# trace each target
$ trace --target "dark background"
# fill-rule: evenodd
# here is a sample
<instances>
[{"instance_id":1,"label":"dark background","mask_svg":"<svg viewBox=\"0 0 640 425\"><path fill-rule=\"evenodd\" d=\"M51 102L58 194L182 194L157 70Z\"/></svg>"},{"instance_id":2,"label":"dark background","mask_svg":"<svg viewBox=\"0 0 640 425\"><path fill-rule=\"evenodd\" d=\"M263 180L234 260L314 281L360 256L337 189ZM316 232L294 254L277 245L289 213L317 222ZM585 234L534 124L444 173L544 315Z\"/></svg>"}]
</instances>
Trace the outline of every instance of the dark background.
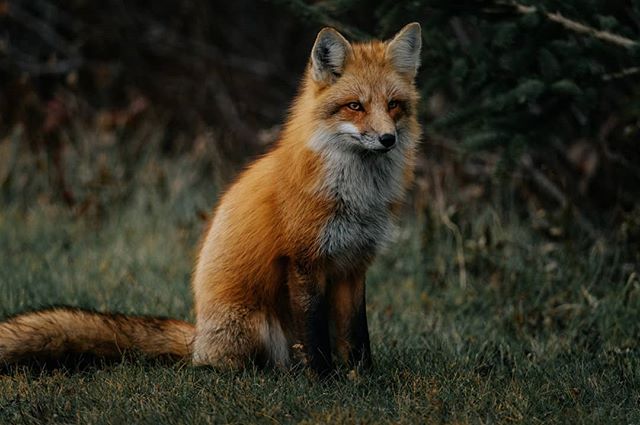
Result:
<instances>
[{"instance_id":1,"label":"dark background","mask_svg":"<svg viewBox=\"0 0 640 425\"><path fill-rule=\"evenodd\" d=\"M0 0L0 140L3 146L0 173L0 189L5 201L30 204L37 193L75 208L119 176L105 168L98 187L77 181L68 155L82 143L78 127L112 134L122 176L129 176L138 165L137 158L148 144L147 136L130 137L146 125L162 130L152 152L161 156L181 155L206 146L198 172L204 180L215 174L222 187L254 155L265 151L277 135L306 63L308 52L319 27L332 25L354 40L390 36L409 21L421 22L424 33L423 65L417 80L423 96L420 118L425 128L416 197L420 211L443 179L456 184L445 192L454 200L488 202L496 192L507 192L526 212L539 207L554 212L561 227L568 223L594 239L623 223L628 234L638 234L640 81L638 33L640 26L640 2L599 0L554 2L453 1L421 0L408 2L348 0L316 1L167 1ZM552 16L567 19L558 23Z\"/></svg>"}]
</instances>

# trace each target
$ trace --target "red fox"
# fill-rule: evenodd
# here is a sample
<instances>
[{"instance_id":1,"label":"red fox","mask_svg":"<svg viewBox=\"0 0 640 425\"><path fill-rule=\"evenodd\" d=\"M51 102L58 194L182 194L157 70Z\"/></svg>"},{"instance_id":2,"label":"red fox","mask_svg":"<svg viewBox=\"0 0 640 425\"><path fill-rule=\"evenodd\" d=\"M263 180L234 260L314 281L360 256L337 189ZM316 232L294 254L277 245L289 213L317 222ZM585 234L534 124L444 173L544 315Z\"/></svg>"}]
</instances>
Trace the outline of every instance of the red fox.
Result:
<instances>
[{"instance_id":1,"label":"red fox","mask_svg":"<svg viewBox=\"0 0 640 425\"><path fill-rule=\"evenodd\" d=\"M420 63L421 31L419 23L411 23L387 42L350 43L335 29L324 28L317 35L302 84L280 138L271 151L250 165L223 195L201 243L192 279L196 319L195 326L178 320L99 313L69 308L56 308L18 315L0 323L0 363L9 364L35 358L53 358L77 352L101 356L119 356L124 350L134 350L150 356L190 357L193 364L238 369L252 361L282 367L302 363L321 376L334 369L334 357L353 367L370 367L372 363L365 305L365 272L375 255L388 238L405 191L412 179L415 148L421 134L416 114L418 95L414 81Z\"/></svg>"}]
</instances>

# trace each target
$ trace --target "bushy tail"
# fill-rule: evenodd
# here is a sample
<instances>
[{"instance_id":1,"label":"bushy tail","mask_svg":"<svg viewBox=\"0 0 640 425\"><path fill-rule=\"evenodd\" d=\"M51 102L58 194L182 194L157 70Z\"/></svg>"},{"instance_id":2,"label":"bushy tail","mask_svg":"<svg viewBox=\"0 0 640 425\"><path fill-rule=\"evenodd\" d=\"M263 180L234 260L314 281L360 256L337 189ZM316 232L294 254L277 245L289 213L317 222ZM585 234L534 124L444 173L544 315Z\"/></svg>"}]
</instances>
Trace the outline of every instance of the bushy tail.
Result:
<instances>
[{"instance_id":1,"label":"bushy tail","mask_svg":"<svg viewBox=\"0 0 640 425\"><path fill-rule=\"evenodd\" d=\"M138 352L149 357L186 358L190 355L194 332L194 326L186 322L172 319L93 312L81 309L62 307L21 314L0 323L0 366L32 361L55 361L67 356L84 355L106 359L121 357L124 352Z\"/></svg>"}]
</instances>

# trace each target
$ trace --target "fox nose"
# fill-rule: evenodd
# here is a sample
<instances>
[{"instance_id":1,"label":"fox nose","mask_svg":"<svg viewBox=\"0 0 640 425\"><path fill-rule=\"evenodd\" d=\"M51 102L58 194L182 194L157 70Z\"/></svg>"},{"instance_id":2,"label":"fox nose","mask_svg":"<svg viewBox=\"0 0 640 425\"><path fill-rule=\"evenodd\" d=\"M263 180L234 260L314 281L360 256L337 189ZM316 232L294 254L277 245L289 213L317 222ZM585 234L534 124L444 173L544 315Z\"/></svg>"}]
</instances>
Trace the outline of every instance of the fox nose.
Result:
<instances>
[{"instance_id":1,"label":"fox nose","mask_svg":"<svg viewBox=\"0 0 640 425\"><path fill-rule=\"evenodd\" d=\"M396 140L396 139L395 135L387 133L380 136L379 139L380 143L386 148L390 148L391 147L395 144Z\"/></svg>"}]
</instances>

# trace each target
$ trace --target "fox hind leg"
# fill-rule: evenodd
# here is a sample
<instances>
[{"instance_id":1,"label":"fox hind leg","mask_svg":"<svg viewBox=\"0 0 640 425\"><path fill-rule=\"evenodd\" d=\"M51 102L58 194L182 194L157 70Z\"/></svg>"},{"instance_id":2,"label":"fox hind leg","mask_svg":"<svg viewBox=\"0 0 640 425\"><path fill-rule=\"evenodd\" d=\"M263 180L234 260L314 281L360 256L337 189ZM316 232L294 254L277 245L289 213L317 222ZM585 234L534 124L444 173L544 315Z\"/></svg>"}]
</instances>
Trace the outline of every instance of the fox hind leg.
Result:
<instances>
[{"instance_id":1,"label":"fox hind leg","mask_svg":"<svg viewBox=\"0 0 640 425\"><path fill-rule=\"evenodd\" d=\"M198 318L196 326L196 335L194 341L192 361L194 365L199 366L207 365L224 369L241 369L254 359L260 350L260 335L252 316L253 312L243 308L226 308L222 311L218 311L205 318Z\"/></svg>"},{"instance_id":2,"label":"fox hind leg","mask_svg":"<svg viewBox=\"0 0 640 425\"><path fill-rule=\"evenodd\" d=\"M226 313L213 316L203 321L198 320L192 360L194 365L208 365L225 369L241 369L254 360L259 364L267 363L279 367L285 367L289 365L289 344L280 323L277 319L259 311L250 311L244 308L226 308Z\"/></svg>"},{"instance_id":3,"label":"fox hind leg","mask_svg":"<svg viewBox=\"0 0 640 425\"><path fill-rule=\"evenodd\" d=\"M257 320L257 327L259 331L261 346L261 356L266 363L278 367L287 367L290 362L289 345L290 345L278 319L274 317L270 317L266 315L258 315Z\"/></svg>"}]
</instances>

